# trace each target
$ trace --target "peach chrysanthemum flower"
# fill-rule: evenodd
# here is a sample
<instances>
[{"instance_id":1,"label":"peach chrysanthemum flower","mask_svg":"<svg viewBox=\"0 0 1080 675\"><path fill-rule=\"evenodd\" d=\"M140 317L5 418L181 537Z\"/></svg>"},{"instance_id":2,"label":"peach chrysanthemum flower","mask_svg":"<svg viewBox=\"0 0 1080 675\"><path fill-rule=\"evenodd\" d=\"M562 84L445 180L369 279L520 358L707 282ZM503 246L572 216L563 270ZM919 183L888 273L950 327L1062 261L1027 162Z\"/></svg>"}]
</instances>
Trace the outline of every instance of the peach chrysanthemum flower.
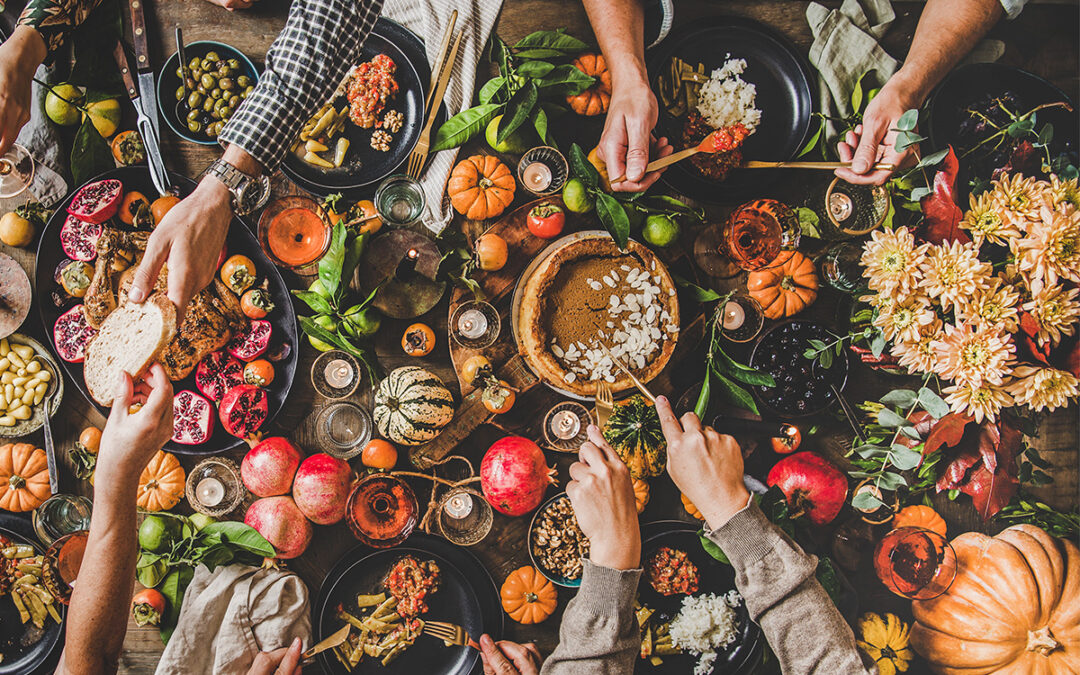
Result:
<instances>
[{"instance_id":1,"label":"peach chrysanthemum flower","mask_svg":"<svg viewBox=\"0 0 1080 675\"><path fill-rule=\"evenodd\" d=\"M928 244L916 245L913 234L904 226L895 230L875 230L871 235L871 239L865 243L861 258L861 262L870 289L888 296L906 296L914 293L920 278L920 265L923 261Z\"/></svg>"},{"instance_id":2,"label":"peach chrysanthemum flower","mask_svg":"<svg viewBox=\"0 0 1080 675\"><path fill-rule=\"evenodd\" d=\"M994 421L1002 408L1011 406L1013 402L1012 397L998 385L985 384L981 385L973 385L965 383L957 383L944 389L945 399L954 413L972 415L977 423L981 423L984 419Z\"/></svg>"},{"instance_id":3,"label":"peach chrysanthemum flower","mask_svg":"<svg viewBox=\"0 0 1080 675\"><path fill-rule=\"evenodd\" d=\"M1000 276L992 279L988 288L976 292L961 301L957 310L959 319L973 323L977 326L992 328L1000 328L1008 333L1016 332L1018 323L1018 310L1019 292Z\"/></svg>"},{"instance_id":4,"label":"peach chrysanthemum flower","mask_svg":"<svg viewBox=\"0 0 1080 675\"><path fill-rule=\"evenodd\" d=\"M1036 339L1040 347L1048 342L1052 345L1057 345L1064 336L1072 336L1075 332L1077 323L1080 318L1080 289L1074 288L1055 287L1045 288L1039 293L1033 295L1031 300L1022 305L1022 309L1029 312L1038 324L1039 328Z\"/></svg>"},{"instance_id":5,"label":"peach chrysanthemum flower","mask_svg":"<svg viewBox=\"0 0 1080 675\"><path fill-rule=\"evenodd\" d=\"M942 336L942 320L935 318L932 322L920 326L917 336L910 340L903 340L894 342L890 353L898 359L900 365L912 373L929 373L933 371L936 360L936 354L932 346L933 342Z\"/></svg>"},{"instance_id":6,"label":"peach chrysanthemum flower","mask_svg":"<svg viewBox=\"0 0 1080 675\"><path fill-rule=\"evenodd\" d=\"M919 290L938 302L946 310L956 306L964 299L976 292L988 288L992 273L992 264L978 259L978 248L972 243L963 244L955 240L949 243L929 248L925 259L920 267L923 279Z\"/></svg>"},{"instance_id":7,"label":"peach chrysanthemum flower","mask_svg":"<svg viewBox=\"0 0 1080 675\"><path fill-rule=\"evenodd\" d=\"M1016 240L1013 248L1019 270L1029 281L1033 295L1039 294L1044 286L1055 286L1061 278L1080 283L1080 211L1070 205L1054 210L1045 205L1040 210L1040 219L1030 223L1027 236Z\"/></svg>"},{"instance_id":8,"label":"peach chrysanthemum flower","mask_svg":"<svg viewBox=\"0 0 1080 675\"><path fill-rule=\"evenodd\" d=\"M977 246L981 245L985 240L994 244L1007 245L1009 239L1021 236L1021 232L1014 222L1005 223L1000 214L1000 208L990 192L985 192L977 198L973 195L969 196L971 207L959 224L960 228L968 230Z\"/></svg>"},{"instance_id":9,"label":"peach chrysanthemum flower","mask_svg":"<svg viewBox=\"0 0 1080 675\"><path fill-rule=\"evenodd\" d=\"M936 315L930 305L929 297L920 296L910 296L899 302L890 302L879 305L872 324L881 329L886 340L892 341L896 340L911 341L918 339L919 332L921 327L931 323L936 319Z\"/></svg>"},{"instance_id":10,"label":"peach chrysanthemum flower","mask_svg":"<svg viewBox=\"0 0 1080 675\"><path fill-rule=\"evenodd\" d=\"M1015 346L1010 336L997 328L976 329L971 323L945 325L944 335L931 343L936 355L935 372L943 378L961 383L979 386L985 383L1000 385L1010 370L1010 362L1015 352Z\"/></svg>"},{"instance_id":11,"label":"peach chrysanthemum flower","mask_svg":"<svg viewBox=\"0 0 1080 675\"><path fill-rule=\"evenodd\" d=\"M1036 411L1052 411L1059 407L1067 407L1071 399L1076 399L1080 394L1080 381L1070 372L1047 367L1036 367L1024 365L1014 369L1011 381L1006 388L1017 404L1027 406Z\"/></svg>"},{"instance_id":12,"label":"peach chrysanthemum flower","mask_svg":"<svg viewBox=\"0 0 1080 675\"><path fill-rule=\"evenodd\" d=\"M1065 205L1071 205L1073 208L1080 209L1080 186L1076 177L1068 180L1062 180L1056 175L1052 175L1050 182L1044 193L1044 201L1049 200L1050 204L1052 208L1058 208Z\"/></svg>"},{"instance_id":13,"label":"peach chrysanthemum flower","mask_svg":"<svg viewBox=\"0 0 1080 675\"><path fill-rule=\"evenodd\" d=\"M1025 177L1020 174L1014 174L993 182L993 187L990 192L991 200L995 205L999 216L1004 223L1018 227L1022 231L1026 228L1026 221L1037 220L1046 185L1032 177Z\"/></svg>"}]
</instances>

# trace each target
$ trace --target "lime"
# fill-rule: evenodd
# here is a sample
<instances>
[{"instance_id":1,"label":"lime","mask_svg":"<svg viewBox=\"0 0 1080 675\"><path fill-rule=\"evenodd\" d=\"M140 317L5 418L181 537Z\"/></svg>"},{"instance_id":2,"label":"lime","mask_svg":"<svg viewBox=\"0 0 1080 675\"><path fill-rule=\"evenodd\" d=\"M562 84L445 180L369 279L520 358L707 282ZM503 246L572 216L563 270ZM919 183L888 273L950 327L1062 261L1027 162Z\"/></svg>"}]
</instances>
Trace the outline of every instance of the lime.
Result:
<instances>
[{"instance_id":1,"label":"lime","mask_svg":"<svg viewBox=\"0 0 1080 675\"><path fill-rule=\"evenodd\" d=\"M80 104L84 93L83 90L71 84L63 83L51 88L46 95L44 106L47 115L51 121L62 126L70 126L76 124L80 121L80 112L76 104Z\"/></svg>"},{"instance_id":2,"label":"lime","mask_svg":"<svg viewBox=\"0 0 1080 675\"><path fill-rule=\"evenodd\" d=\"M568 210L575 213L587 213L593 210L595 203L593 198L588 192L584 183L579 179L574 178L569 180L564 187L562 193L563 200Z\"/></svg>"},{"instance_id":3,"label":"lime","mask_svg":"<svg viewBox=\"0 0 1080 675\"><path fill-rule=\"evenodd\" d=\"M649 215L646 221L642 236L646 242L654 246L661 247L665 247L676 241L680 233L680 228L677 222L668 215L659 214Z\"/></svg>"},{"instance_id":4,"label":"lime","mask_svg":"<svg viewBox=\"0 0 1080 675\"><path fill-rule=\"evenodd\" d=\"M524 153L530 146L528 134L523 126L518 128L512 133L501 143L497 143L498 129L499 123L502 118L502 114L492 119L489 123L486 129L486 139L490 147L497 152L504 153L517 154Z\"/></svg>"},{"instance_id":5,"label":"lime","mask_svg":"<svg viewBox=\"0 0 1080 675\"><path fill-rule=\"evenodd\" d=\"M355 337L365 337L373 335L380 329L382 317L378 310L372 307L363 307L357 305L344 312L343 321L346 332Z\"/></svg>"},{"instance_id":6,"label":"lime","mask_svg":"<svg viewBox=\"0 0 1080 675\"><path fill-rule=\"evenodd\" d=\"M115 99L107 99L89 104L86 109L92 123L102 137L107 138L116 133L121 119L121 109L119 101Z\"/></svg>"},{"instance_id":7,"label":"lime","mask_svg":"<svg viewBox=\"0 0 1080 675\"><path fill-rule=\"evenodd\" d=\"M313 318L315 323L326 330L332 333L336 333L338 329L338 324L333 318L327 315L319 315ZM316 349L321 352L331 351L335 346L309 335L308 338L310 344Z\"/></svg>"},{"instance_id":8,"label":"lime","mask_svg":"<svg viewBox=\"0 0 1080 675\"><path fill-rule=\"evenodd\" d=\"M147 515L139 527L138 538L139 545L143 550L156 553L164 553L171 549L174 542L181 536L182 528L180 519L157 515Z\"/></svg>"},{"instance_id":9,"label":"lime","mask_svg":"<svg viewBox=\"0 0 1080 675\"><path fill-rule=\"evenodd\" d=\"M196 512L189 516L189 521L196 531L200 531L209 525L218 522L216 519L208 515Z\"/></svg>"}]
</instances>

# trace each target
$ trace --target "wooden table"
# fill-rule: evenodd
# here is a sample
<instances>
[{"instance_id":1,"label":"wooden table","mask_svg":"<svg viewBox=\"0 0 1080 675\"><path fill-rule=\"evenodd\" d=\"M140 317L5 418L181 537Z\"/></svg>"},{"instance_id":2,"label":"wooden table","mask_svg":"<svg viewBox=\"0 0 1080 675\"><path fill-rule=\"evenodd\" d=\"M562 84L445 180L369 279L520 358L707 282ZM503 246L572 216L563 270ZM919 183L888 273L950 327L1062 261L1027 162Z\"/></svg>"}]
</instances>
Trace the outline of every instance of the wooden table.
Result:
<instances>
[{"instance_id":1,"label":"wooden table","mask_svg":"<svg viewBox=\"0 0 1080 675\"><path fill-rule=\"evenodd\" d=\"M153 3L148 13L154 62L158 63L172 52L171 32L175 25L182 25L186 40L217 39L232 44L259 61L284 23L288 0L262 0L250 11L229 14L201 0L173 0ZM990 35L1009 45L1002 62L1022 67L1048 78L1075 98L1080 94L1075 30L1080 14L1075 3L1032 3L1016 21L1001 22ZM1055 483L1032 490L1058 509L1077 505L1079 433L1075 406L1049 417L1034 443L1054 465ZM727 0L722 6L706 0L685 0L677 4L676 27L722 12L757 19L786 35L805 54L812 38L804 17L807 3L782 0ZM506 0L495 31L511 42L536 29L564 26L574 35L590 40L593 35L580 4L561 0ZM290 436L310 453L316 451L313 420L325 402L314 393L307 375L315 352L304 343L291 398L269 430ZM528 517L513 519L497 515L489 538L472 548L497 581L528 560L525 545ZM317 528L312 545L302 558L290 563L315 593L325 573L354 542L344 525ZM63 413L53 421L58 453L64 456L85 424L103 425L104 419L69 385ZM162 646L155 629L139 629L131 623L119 671L123 673L152 673ZM164 129L164 153L169 168L193 177L218 155L218 149L183 142ZM899 58L906 52L922 6L917 2L896 2L897 21L884 40L886 48ZM438 348L421 362L457 389L445 339L446 299L426 317L440 336ZM665 477L653 481L653 497L642 519L689 519L679 504L677 491ZM376 342L379 359L386 370L417 361L404 355L397 344L405 322L386 320ZM538 627L523 627L507 620L506 638L520 641L535 640L546 654L556 645L559 613ZM794 174L791 183L751 197L772 196L799 204L818 175ZM953 532L981 527L971 507L944 501L940 504ZM503 432L485 425L458 450L478 465L484 449ZM872 603L898 605L878 582L855 576L864 609ZM899 381L869 373L856 390L883 392ZM831 320L835 296L824 294L812 311L820 319ZM602 122L592 119L581 124L581 137L591 144L598 138ZM0 245L2 250L17 257L33 278L34 254ZM87 491L68 471L61 477L64 490ZM570 456L551 457L560 467L560 484L565 484ZM691 364L677 380L688 386L700 366ZM41 333L35 313L23 328L34 335ZM572 597L570 592L560 589L560 608ZM480 225L476 223L464 223L465 230L475 234ZM544 410L531 404L518 406L520 411ZM369 390L357 396L361 403L370 403ZM710 209L710 218L722 217L724 209ZM422 502L427 487L416 485ZM29 440L41 444L40 431ZM524 190L519 190L518 204L525 201ZM278 189L289 191L292 187L280 183ZM825 5L838 6L837 0L828 0ZM183 460L188 469L194 462Z\"/></svg>"}]
</instances>

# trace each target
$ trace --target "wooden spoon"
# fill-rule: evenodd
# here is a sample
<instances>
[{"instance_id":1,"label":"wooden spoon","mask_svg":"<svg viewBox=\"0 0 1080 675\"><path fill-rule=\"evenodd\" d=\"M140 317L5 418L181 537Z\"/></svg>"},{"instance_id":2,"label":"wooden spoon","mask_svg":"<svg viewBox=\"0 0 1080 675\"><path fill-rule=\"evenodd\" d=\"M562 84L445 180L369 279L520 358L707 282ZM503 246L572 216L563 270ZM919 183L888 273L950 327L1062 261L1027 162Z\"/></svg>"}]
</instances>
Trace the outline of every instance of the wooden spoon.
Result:
<instances>
[{"instance_id":1,"label":"wooden spoon","mask_svg":"<svg viewBox=\"0 0 1080 675\"><path fill-rule=\"evenodd\" d=\"M727 128L722 128L714 131L707 136L695 147L682 150L662 158L652 161L646 166L645 173L649 173L671 165L699 153L714 153L718 151L717 142L720 137L720 134L726 132ZM610 183L617 183L626 180L625 174L618 178L611 180Z\"/></svg>"}]
</instances>

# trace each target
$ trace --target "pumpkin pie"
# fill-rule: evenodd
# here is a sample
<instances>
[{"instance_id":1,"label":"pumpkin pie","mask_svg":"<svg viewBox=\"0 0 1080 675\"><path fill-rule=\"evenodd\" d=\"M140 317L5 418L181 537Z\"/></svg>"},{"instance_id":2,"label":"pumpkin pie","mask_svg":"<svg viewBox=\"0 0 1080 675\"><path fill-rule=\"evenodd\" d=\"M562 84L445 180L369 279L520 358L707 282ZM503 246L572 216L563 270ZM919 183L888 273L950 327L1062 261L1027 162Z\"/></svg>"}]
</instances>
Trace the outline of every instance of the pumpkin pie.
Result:
<instances>
[{"instance_id":1,"label":"pumpkin pie","mask_svg":"<svg viewBox=\"0 0 1080 675\"><path fill-rule=\"evenodd\" d=\"M524 358L540 378L561 389L582 396L595 396L596 381L607 380L615 394L635 386L601 348L601 338L614 356L644 383L654 378L664 368L674 351L679 331L679 312L674 281L660 260L646 247L631 240L626 251L621 251L607 234L570 240L546 256L524 282L517 324L519 348Z\"/></svg>"}]
</instances>

